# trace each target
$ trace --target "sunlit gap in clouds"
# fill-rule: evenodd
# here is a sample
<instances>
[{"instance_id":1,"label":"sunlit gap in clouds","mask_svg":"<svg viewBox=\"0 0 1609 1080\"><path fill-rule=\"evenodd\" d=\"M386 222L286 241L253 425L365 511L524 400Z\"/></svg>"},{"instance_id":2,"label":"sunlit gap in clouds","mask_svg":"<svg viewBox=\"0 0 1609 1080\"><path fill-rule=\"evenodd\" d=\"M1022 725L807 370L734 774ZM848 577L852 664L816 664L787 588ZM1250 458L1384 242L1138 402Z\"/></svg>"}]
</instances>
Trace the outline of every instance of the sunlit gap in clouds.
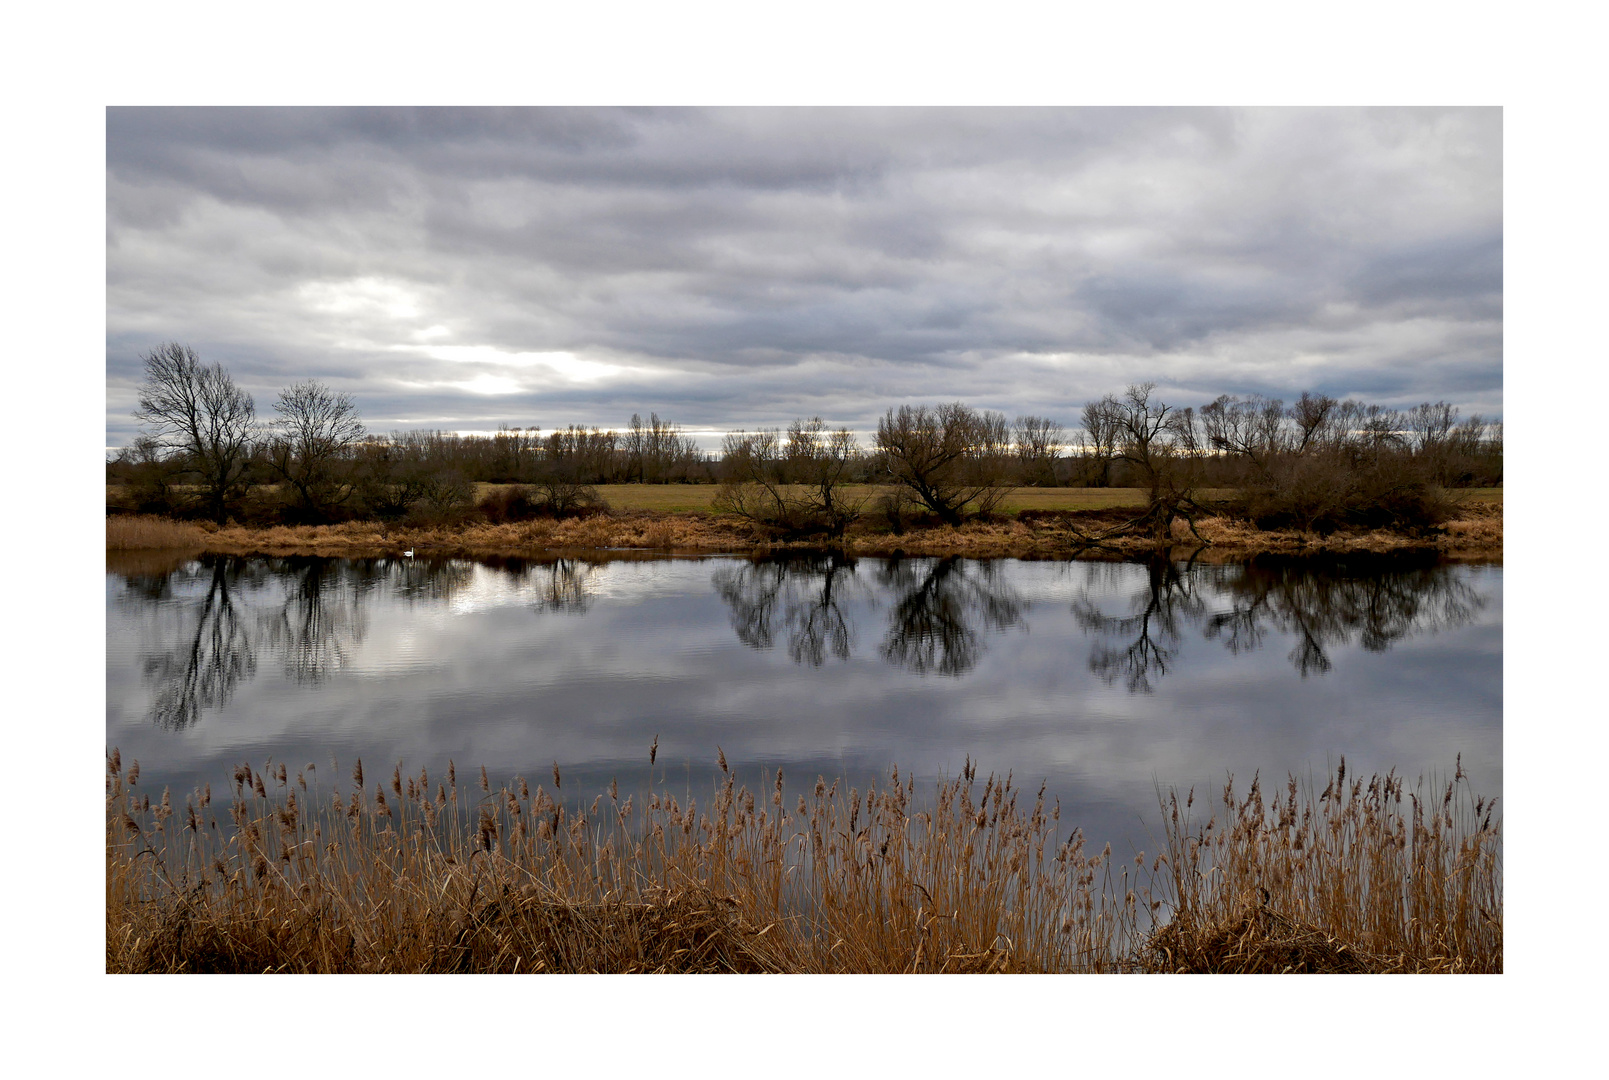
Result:
<instances>
[{"instance_id":1,"label":"sunlit gap in clouds","mask_svg":"<svg viewBox=\"0 0 1609 1080\"><path fill-rule=\"evenodd\" d=\"M315 281L302 284L297 291L315 310L338 315L370 315L398 319L418 318L421 313L420 299L417 290L408 284L374 276L365 276L342 281Z\"/></svg>"},{"instance_id":2,"label":"sunlit gap in clouds","mask_svg":"<svg viewBox=\"0 0 1609 1080\"><path fill-rule=\"evenodd\" d=\"M398 384L412 388L446 388L486 396L519 394L552 385L554 376L568 384L595 385L623 377L641 378L657 374L652 369L583 359L568 351L508 351L492 345L387 345L389 350L453 364L479 365L493 370L483 370L469 378L399 379Z\"/></svg>"}]
</instances>

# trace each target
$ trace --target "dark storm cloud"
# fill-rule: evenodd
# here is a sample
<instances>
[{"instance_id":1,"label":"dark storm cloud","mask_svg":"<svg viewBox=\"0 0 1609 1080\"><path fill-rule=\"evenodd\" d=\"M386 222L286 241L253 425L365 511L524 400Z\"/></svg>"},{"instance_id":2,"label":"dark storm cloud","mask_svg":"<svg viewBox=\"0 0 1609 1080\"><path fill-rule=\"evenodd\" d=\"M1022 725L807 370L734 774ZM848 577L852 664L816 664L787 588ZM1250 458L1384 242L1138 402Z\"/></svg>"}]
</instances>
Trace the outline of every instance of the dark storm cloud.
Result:
<instances>
[{"instance_id":1,"label":"dark storm cloud","mask_svg":"<svg viewBox=\"0 0 1609 1080\"><path fill-rule=\"evenodd\" d=\"M1398 405L1445 397L1469 411L1501 413L1501 118L1497 110L628 110L110 109L108 116L108 442L126 442L141 351L172 338L226 363L266 411L279 387L312 376L352 392L372 427L615 424L650 409L696 429L751 427L813 413L865 430L890 404L951 399L1073 422L1083 401L1146 379L1191 405L1223 393L1351 392Z\"/></svg>"}]
</instances>

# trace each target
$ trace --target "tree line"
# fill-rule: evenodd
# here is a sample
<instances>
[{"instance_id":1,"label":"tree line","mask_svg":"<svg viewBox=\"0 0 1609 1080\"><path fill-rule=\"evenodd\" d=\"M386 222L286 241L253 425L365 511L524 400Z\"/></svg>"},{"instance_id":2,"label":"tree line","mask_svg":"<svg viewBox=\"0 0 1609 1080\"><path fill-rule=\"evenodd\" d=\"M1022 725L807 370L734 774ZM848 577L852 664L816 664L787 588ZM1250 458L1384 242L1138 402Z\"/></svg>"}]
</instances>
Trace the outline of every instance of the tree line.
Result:
<instances>
[{"instance_id":1,"label":"tree line","mask_svg":"<svg viewBox=\"0 0 1609 1080\"><path fill-rule=\"evenodd\" d=\"M1069 431L1050 418L974 409L963 402L887 409L869 446L815 418L796 420L789 428L729 433L718 455L705 454L675 423L634 415L624 429L506 427L487 437L433 431L376 435L366 430L351 399L314 380L294 384L277 395L273 419L259 422L252 399L220 364L203 364L190 347L170 342L148 352L135 415L144 430L108 467L109 481L124 485L129 509L228 520L325 522L357 517L449 520L475 511L495 519L583 512L601 505L595 485L617 483L718 483L715 505L783 535L837 535L871 510L896 530L921 517L950 525L995 511L1012 488L1023 486L1129 487L1147 491L1146 511L1115 528L1164 536L1204 512L1237 512L1266 527L1287 525L1310 529L1433 524L1446 513L1438 492L1449 487L1502 483L1502 426L1438 401L1403 411L1306 392L1290 406L1275 398L1222 396L1203 406L1181 408L1158 399L1153 384L1138 384L1084 405L1079 426ZM475 506L476 482L515 485ZM886 488L873 507L862 485Z\"/></svg>"},{"instance_id":2,"label":"tree line","mask_svg":"<svg viewBox=\"0 0 1609 1080\"><path fill-rule=\"evenodd\" d=\"M252 399L219 363L203 364L191 347L169 342L142 356L145 370L134 415L142 424L141 434L108 465L108 480L126 486L132 510L199 516L222 523L232 516L275 516L288 522L325 522L357 517L453 516L473 503L476 482L537 485L561 511L587 505L587 487L604 483L715 482L715 464L679 426L651 414L647 422L635 414L622 431L572 426L547 433L507 426L490 436L464 436L435 430L380 435L367 431L351 398L311 379L282 390L273 404L274 418L259 421ZM273 497L259 494L272 486Z\"/></svg>"}]
</instances>

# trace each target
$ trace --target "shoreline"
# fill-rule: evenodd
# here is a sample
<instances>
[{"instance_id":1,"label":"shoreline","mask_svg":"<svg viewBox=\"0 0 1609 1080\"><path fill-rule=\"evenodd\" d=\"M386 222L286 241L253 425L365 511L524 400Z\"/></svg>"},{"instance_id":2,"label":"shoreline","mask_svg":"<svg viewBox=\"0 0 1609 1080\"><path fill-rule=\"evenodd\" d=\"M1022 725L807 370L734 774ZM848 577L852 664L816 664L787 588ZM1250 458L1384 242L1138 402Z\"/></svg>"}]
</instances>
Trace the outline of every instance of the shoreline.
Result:
<instances>
[{"instance_id":1,"label":"shoreline","mask_svg":"<svg viewBox=\"0 0 1609 1080\"><path fill-rule=\"evenodd\" d=\"M839 553L847 556L1054 559L1122 559L1150 554L1156 547L1146 538L1126 537L1094 546L1081 544L1075 529L1096 530L1126 516L1122 510L1104 509L965 523L959 527L908 528L902 533L853 527L839 543L773 540L741 518L696 511L629 510L568 519L539 519L503 524L418 525L365 521L313 526L223 526L147 518L107 518L107 553L162 551L253 556L394 557L408 550L426 557L520 557L597 554L761 556L790 553ZM1242 521L1216 517L1198 520L1199 541L1183 523L1175 526L1172 554L1207 562L1241 561L1259 555L1314 555L1424 553L1459 561L1501 561L1503 556L1503 504L1468 503L1433 535L1413 536L1381 530L1320 535L1292 530L1261 531Z\"/></svg>"}]
</instances>

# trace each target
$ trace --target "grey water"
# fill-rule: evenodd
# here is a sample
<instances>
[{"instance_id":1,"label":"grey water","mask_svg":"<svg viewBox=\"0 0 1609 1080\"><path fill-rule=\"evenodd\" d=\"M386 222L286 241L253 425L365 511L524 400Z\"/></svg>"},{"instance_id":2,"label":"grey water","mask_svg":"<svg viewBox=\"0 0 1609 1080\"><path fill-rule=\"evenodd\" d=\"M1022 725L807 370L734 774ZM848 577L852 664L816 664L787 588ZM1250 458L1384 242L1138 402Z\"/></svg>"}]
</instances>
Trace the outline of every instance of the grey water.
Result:
<instances>
[{"instance_id":1,"label":"grey water","mask_svg":"<svg viewBox=\"0 0 1609 1080\"><path fill-rule=\"evenodd\" d=\"M651 781L703 798L715 784L717 747L745 782L769 788L780 768L790 792L807 790L819 775L863 786L895 766L924 783L958 774L967 761L1061 802L1062 822L1121 852L1156 849L1159 786L1215 799L1226 780L1322 778L1344 755L1350 773L1450 777L1459 759L1477 794L1502 795L1502 567L1411 559L1257 560L1244 564L800 557L767 561L733 557L524 561L214 557L157 566L141 560L107 566L107 746L141 762L143 788L181 795L210 782L224 790L236 764L311 766L324 791L346 787L355 758L372 777L445 766L550 784L556 762L565 796L588 801L616 778L629 791L650 783L649 745L659 745Z\"/></svg>"}]
</instances>

